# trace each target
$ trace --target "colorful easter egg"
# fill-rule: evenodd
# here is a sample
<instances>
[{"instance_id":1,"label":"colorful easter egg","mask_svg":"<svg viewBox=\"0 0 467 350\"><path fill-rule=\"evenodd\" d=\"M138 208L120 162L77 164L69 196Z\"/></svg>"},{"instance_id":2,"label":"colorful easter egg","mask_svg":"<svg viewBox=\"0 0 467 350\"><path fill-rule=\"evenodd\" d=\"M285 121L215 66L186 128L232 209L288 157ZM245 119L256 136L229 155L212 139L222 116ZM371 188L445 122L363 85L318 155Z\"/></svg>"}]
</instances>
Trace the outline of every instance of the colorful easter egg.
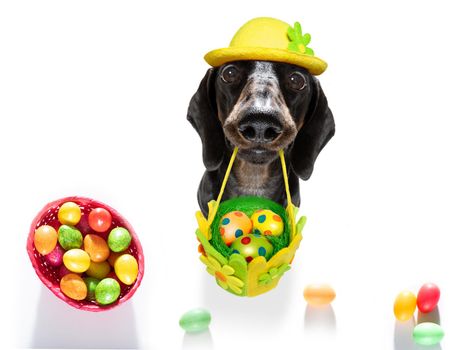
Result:
<instances>
[{"instance_id":1,"label":"colorful easter egg","mask_svg":"<svg viewBox=\"0 0 467 350\"><path fill-rule=\"evenodd\" d=\"M424 322L415 326L413 332L413 338L414 342L420 345L426 346L430 346L438 344L442 340L444 336L444 332L440 325L430 322Z\"/></svg>"},{"instance_id":2,"label":"colorful easter egg","mask_svg":"<svg viewBox=\"0 0 467 350\"><path fill-rule=\"evenodd\" d=\"M53 251L57 244L58 236L56 230L52 227L48 225L42 225L35 230L34 237L34 245L36 249L40 254L44 255L48 254Z\"/></svg>"},{"instance_id":3,"label":"colorful easter egg","mask_svg":"<svg viewBox=\"0 0 467 350\"><path fill-rule=\"evenodd\" d=\"M330 285L324 284L312 284L305 287L303 294L305 301L311 306L324 306L330 304L335 298L336 294L334 290Z\"/></svg>"},{"instance_id":4,"label":"colorful easter egg","mask_svg":"<svg viewBox=\"0 0 467 350\"><path fill-rule=\"evenodd\" d=\"M81 210L80 208L76 203L72 202L64 202L60 207L58 213L58 218L61 224L74 226L75 225L80 221L81 217Z\"/></svg>"},{"instance_id":5,"label":"colorful easter egg","mask_svg":"<svg viewBox=\"0 0 467 350\"><path fill-rule=\"evenodd\" d=\"M84 250L80 249L72 249L65 252L63 258L63 262L66 267L71 271L76 273L80 273L85 272L89 268L91 261L89 255Z\"/></svg>"},{"instance_id":6,"label":"colorful easter egg","mask_svg":"<svg viewBox=\"0 0 467 350\"><path fill-rule=\"evenodd\" d=\"M206 309L198 308L197 309L193 309L183 314L180 319L179 322L180 327L186 331L186 332L193 333L201 332L207 330L210 324L211 320L211 314Z\"/></svg>"},{"instance_id":7,"label":"colorful easter egg","mask_svg":"<svg viewBox=\"0 0 467 350\"><path fill-rule=\"evenodd\" d=\"M132 255L128 254L124 254L117 258L114 265L114 269L117 276L120 281L127 285L130 285L134 283L138 275L138 264L136 259Z\"/></svg>"},{"instance_id":8,"label":"colorful easter egg","mask_svg":"<svg viewBox=\"0 0 467 350\"><path fill-rule=\"evenodd\" d=\"M109 235L107 240L109 248L114 252L121 252L127 249L129 246L131 242L131 235L128 230L122 227L117 227L113 229L112 230Z\"/></svg>"},{"instance_id":9,"label":"colorful easter egg","mask_svg":"<svg viewBox=\"0 0 467 350\"><path fill-rule=\"evenodd\" d=\"M87 288L85 283L81 277L74 273L70 273L62 277L60 281L60 288L63 293L70 298L76 300L82 300L86 298L87 294Z\"/></svg>"},{"instance_id":10,"label":"colorful easter egg","mask_svg":"<svg viewBox=\"0 0 467 350\"><path fill-rule=\"evenodd\" d=\"M58 267L62 265L63 261L63 256L65 252L61 246L60 245L56 245L54 249L48 254L44 257L46 262L50 265L54 267Z\"/></svg>"},{"instance_id":11,"label":"colorful easter egg","mask_svg":"<svg viewBox=\"0 0 467 350\"><path fill-rule=\"evenodd\" d=\"M264 237L260 235L254 234L249 234L238 237L231 245L232 250L232 254L239 254L246 258L247 263L251 262L255 257L263 256L267 261L272 255L273 251L273 247L271 243Z\"/></svg>"},{"instance_id":12,"label":"colorful easter egg","mask_svg":"<svg viewBox=\"0 0 467 350\"><path fill-rule=\"evenodd\" d=\"M74 227L66 225L60 225L58 232L58 240L63 249L68 250L81 247L83 240L82 234L79 230Z\"/></svg>"},{"instance_id":13,"label":"colorful easter egg","mask_svg":"<svg viewBox=\"0 0 467 350\"><path fill-rule=\"evenodd\" d=\"M396 319L400 321L406 321L412 318L416 308L417 300L416 296L412 292L408 291L403 291L398 294L395 300L393 309Z\"/></svg>"},{"instance_id":14,"label":"colorful easter egg","mask_svg":"<svg viewBox=\"0 0 467 350\"><path fill-rule=\"evenodd\" d=\"M96 278L100 280L105 278L106 277L107 277L110 272L111 268L109 263L107 261L99 262L95 262L91 260L89 268L86 271L86 275Z\"/></svg>"},{"instance_id":15,"label":"colorful easter egg","mask_svg":"<svg viewBox=\"0 0 467 350\"><path fill-rule=\"evenodd\" d=\"M107 305L111 304L117 300L120 294L121 289L119 283L115 279L111 278L105 278L98 283L95 289L95 298L98 303L102 305Z\"/></svg>"},{"instance_id":16,"label":"colorful easter egg","mask_svg":"<svg viewBox=\"0 0 467 350\"><path fill-rule=\"evenodd\" d=\"M428 313L434 310L436 307L440 298L440 290L436 284L432 283L425 283L420 289L417 296L417 306L420 312L424 313Z\"/></svg>"},{"instance_id":17,"label":"colorful easter egg","mask_svg":"<svg viewBox=\"0 0 467 350\"><path fill-rule=\"evenodd\" d=\"M268 235L277 236L281 235L284 230L284 224L282 218L278 215L272 211L267 209L262 209L255 211L251 218L253 225L253 232L268 236Z\"/></svg>"},{"instance_id":18,"label":"colorful easter egg","mask_svg":"<svg viewBox=\"0 0 467 350\"><path fill-rule=\"evenodd\" d=\"M88 220L89 226L95 231L100 233L105 232L110 228L112 221L112 217L109 211L103 208L95 208L89 213Z\"/></svg>"},{"instance_id":19,"label":"colorful easter egg","mask_svg":"<svg viewBox=\"0 0 467 350\"><path fill-rule=\"evenodd\" d=\"M84 249L89 255L92 261L97 262L103 262L109 257L110 251L106 241L101 237L95 234L89 234L84 237Z\"/></svg>"},{"instance_id":20,"label":"colorful easter egg","mask_svg":"<svg viewBox=\"0 0 467 350\"><path fill-rule=\"evenodd\" d=\"M92 301L95 300L95 290L97 286L100 281L99 279L92 277L87 277L83 279L86 285L87 289L87 293L86 300Z\"/></svg>"},{"instance_id":21,"label":"colorful easter egg","mask_svg":"<svg viewBox=\"0 0 467 350\"><path fill-rule=\"evenodd\" d=\"M249 217L244 213L240 211L233 211L226 214L221 218L220 223L219 230L222 238L226 245L230 246L235 239L243 235L251 232L252 228L252 223Z\"/></svg>"}]
</instances>

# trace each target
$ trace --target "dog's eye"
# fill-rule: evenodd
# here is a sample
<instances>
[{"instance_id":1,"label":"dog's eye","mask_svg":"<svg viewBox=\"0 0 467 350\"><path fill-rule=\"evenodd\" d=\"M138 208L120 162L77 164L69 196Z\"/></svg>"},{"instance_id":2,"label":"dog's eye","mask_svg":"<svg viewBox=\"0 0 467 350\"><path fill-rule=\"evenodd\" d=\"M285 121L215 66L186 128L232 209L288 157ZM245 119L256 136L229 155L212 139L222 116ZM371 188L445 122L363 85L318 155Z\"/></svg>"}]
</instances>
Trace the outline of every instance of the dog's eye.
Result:
<instances>
[{"instance_id":1,"label":"dog's eye","mask_svg":"<svg viewBox=\"0 0 467 350\"><path fill-rule=\"evenodd\" d=\"M288 84L289 87L295 90L301 91L302 90L307 86L306 82L306 78L302 74L298 72L295 72L289 75Z\"/></svg>"},{"instance_id":2,"label":"dog's eye","mask_svg":"<svg viewBox=\"0 0 467 350\"><path fill-rule=\"evenodd\" d=\"M234 66L233 65L229 65L222 70L221 74L221 78L224 83L228 83L228 84L237 82L240 78L240 73L238 69Z\"/></svg>"}]
</instances>

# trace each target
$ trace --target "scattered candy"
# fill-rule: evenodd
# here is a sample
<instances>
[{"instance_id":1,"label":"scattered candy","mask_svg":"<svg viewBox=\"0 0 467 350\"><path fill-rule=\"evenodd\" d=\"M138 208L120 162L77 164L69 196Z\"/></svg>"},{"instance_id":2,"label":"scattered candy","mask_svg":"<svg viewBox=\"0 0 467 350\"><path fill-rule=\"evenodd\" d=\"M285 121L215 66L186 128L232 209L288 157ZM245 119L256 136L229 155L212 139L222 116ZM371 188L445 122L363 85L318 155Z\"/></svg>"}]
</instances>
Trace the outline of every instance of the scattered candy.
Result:
<instances>
[{"instance_id":1,"label":"scattered candy","mask_svg":"<svg viewBox=\"0 0 467 350\"><path fill-rule=\"evenodd\" d=\"M230 246L235 239L243 235L251 232L252 228L252 223L249 217L244 213L240 211L233 211L226 214L221 218L219 230L222 238L226 245Z\"/></svg>"},{"instance_id":2,"label":"scattered candy","mask_svg":"<svg viewBox=\"0 0 467 350\"><path fill-rule=\"evenodd\" d=\"M74 226L75 225L80 221L81 217L81 210L79 206L75 203L73 202L64 202L60 207L58 213L58 219L62 224L66 225L70 225Z\"/></svg>"},{"instance_id":3,"label":"scattered candy","mask_svg":"<svg viewBox=\"0 0 467 350\"><path fill-rule=\"evenodd\" d=\"M114 252L121 252L127 249L129 246L131 242L131 236L129 232L129 231L122 227L117 227L113 229L112 230L109 235L107 240L109 248Z\"/></svg>"},{"instance_id":4,"label":"scattered candy","mask_svg":"<svg viewBox=\"0 0 467 350\"><path fill-rule=\"evenodd\" d=\"M284 224L282 218L271 210L264 209L260 209L255 212L251 217L253 224L253 232L257 233L268 236L266 235L278 236L282 234L284 230Z\"/></svg>"},{"instance_id":5,"label":"scattered candy","mask_svg":"<svg viewBox=\"0 0 467 350\"><path fill-rule=\"evenodd\" d=\"M86 271L86 275L96 278L100 280L106 277L107 277L110 272L111 268L109 263L107 261L99 262L95 262L91 260L89 268Z\"/></svg>"},{"instance_id":6,"label":"scattered candy","mask_svg":"<svg viewBox=\"0 0 467 350\"><path fill-rule=\"evenodd\" d=\"M36 249L40 254L44 255L48 254L53 251L57 243L58 235L55 229L48 225L42 225L35 230L34 239L34 244Z\"/></svg>"},{"instance_id":7,"label":"scattered candy","mask_svg":"<svg viewBox=\"0 0 467 350\"><path fill-rule=\"evenodd\" d=\"M102 305L107 305L111 304L117 300L120 294L121 289L119 283L115 279L111 278L105 278L98 283L95 289L95 298L98 303Z\"/></svg>"},{"instance_id":8,"label":"scattered candy","mask_svg":"<svg viewBox=\"0 0 467 350\"><path fill-rule=\"evenodd\" d=\"M134 283L137 277L138 273L138 264L136 260L132 255L128 254L124 254L116 259L114 266L115 272L119 280L125 284L130 285Z\"/></svg>"},{"instance_id":9,"label":"scattered candy","mask_svg":"<svg viewBox=\"0 0 467 350\"><path fill-rule=\"evenodd\" d=\"M103 262L109 257L110 251L106 241L101 237L95 234L87 234L84 239L84 249L89 255L92 261L97 262Z\"/></svg>"},{"instance_id":10,"label":"scattered candy","mask_svg":"<svg viewBox=\"0 0 467 350\"><path fill-rule=\"evenodd\" d=\"M312 284L307 286L304 290L303 295L305 299L310 306L324 306L330 304L334 300L336 295L334 289L330 285L324 284Z\"/></svg>"},{"instance_id":11,"label":"scattered candy","mask_svg":"<svg viewBox=\"0 0 467 350\"><path fill-rule=\"evenodd\" d=\"M70 273L62 277L60 283L60 288L63 293L70 298L76 300L82 300L86 298L87 294L87 288L85 283L81 277L74 273Z\"/></svg>"},{"instance_id":12,"label":"scattered candy","mask_svg":"<svg viewBox=\"0 0 467 350\"><path fill-rule=\"evenodd\" d=\"M419 324L414 328L413 333L413 338L414 342L420 345L429 346L438 344L442 340L444 336L444 332L440 325L430 322L424 322Z\"/></svg>"},{"instance_id":13,"label":"scattered candy","mask_svg":"<svg viewBox=\"0 0 467 350\"><path fill-rule=\"evenodd\" d=\"M94 301L95 299L95 291L96 287L100 281L99 279L91 277L87 277L83 279L86 285L87 289L87 294L86 299L90 301Z\"/></svg>"},{"instance_id":14,"label":"scattered candy","mask_svg":"<svg viewBox=\"0 0 467 350\"><path fill-rule=\"evenodd\" d=\"M196 308L198 309L193 309L183 314L179 320L179 324L181 328L190 333L199 332L205 331L209 326L211 321L211 317L210 312L206 310L201 308Z\"/></svg>"},{"instance_id":15,"label":"scattered candy","mask_svg":"<svg viewBox=\"0 0 467 350\"><path fill-rule=\"evenodd\" d=\"M84 250L80 249L72 249L65 252L63 258L63 262L66 267L71 271L77 273L81 273L87 271L90 266L91 261L89 255Z\"/></svg>"},{"instance_id":16,"label":"scattered candy","mask_svg":"<svg viewBox=\"0 0 467 350\"><path fill-rule=\"evenodd\" d=\"M435 309L440 298L440 291L437 285L433 283L425 283L420 289L417 296L417 306L420 312L425 313L429 313Z\"/></svg>"},{"instance_id":17,"label":"scattered candy","mask_svg":"<svg viewBox=\"0 0 467 350\"><path fill-rule=\"evenodd\" d=\"M60 225L58 232L58 240L63 249L68 250L81 247L83 239L81 232L77 229L71 226L65 225Z\"/></svg>"},{"instance_id":18,"label":"scattered candy","mask_svg":"<svg viewBox=\"0 0 467 350\"><path fill-rule=\"evenodd\" d=\"M416 296L412 292L408 291L403 291L398 294L395 300L394 305L394 314L396 318L400 321L406 321L412 318L416 308L417 300Z\"/></svg>"},{"instance_id":19,"label":"scattered candy","mask_svg":"<svg viewBox=\"0 0 467 350\"><path fill-rule=\"evenodd\" d=\"M89 226L95 231L100 233L105 232L110 228L112 221L112 217L110 213L110 212L103 208L94 208L90 213L88 219Z\"/></svg>"},{"instance_id":20,"label":"scattered candy","mask_svg":"<svg viewBox=\"0 0 467 350\"><path fill-rule=\"evenodd\" d=\"M271 243L264 237L260 235L256 234L249 234L238 237L231 245L232 250L232 254L239 254L246 258L247 263L251 262L255 257L263 256L267 261L272 255L273 251L273 247Z\"/></svg>"},{"instance_id":21,"label":"scattered candy","mask_svg":"<svg viewBox=\"0 0 467 350\"><path fill-rule=\"evenodd\" d=\"M58 267L62 265L63 263L63 258L64 252L65 252L61 246L57 244L53 250L48 254L44 257L46 262L50 265L54 267Z\"/></svg>"}]
</instances>

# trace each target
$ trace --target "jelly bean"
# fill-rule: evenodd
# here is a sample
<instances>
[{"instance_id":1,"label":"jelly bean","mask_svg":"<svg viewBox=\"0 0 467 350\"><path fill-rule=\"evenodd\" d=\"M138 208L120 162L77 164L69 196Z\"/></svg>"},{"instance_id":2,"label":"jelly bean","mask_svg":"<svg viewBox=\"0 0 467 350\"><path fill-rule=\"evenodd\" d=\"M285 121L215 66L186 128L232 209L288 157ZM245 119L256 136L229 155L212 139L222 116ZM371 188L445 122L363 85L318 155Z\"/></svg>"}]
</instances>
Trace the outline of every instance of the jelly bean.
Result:
<instances>
[{"instance_id":1,"label":"jelly bean","mask_svg":"<svg viewBox=\"0 0 467 350\"><path fill-rule=\"evenodd\" d=\"M95 297L97 302L102 305L107 305L112 303L116 301L120 294L120 286L118 282L114 279L110 278L105 278L98 283L95 289Z\"/></svg>"},{"instance_id":2,"label":"jelly bean","mask_svg":"<svg viewBox=\"0 0 467 350\"><path fill-rule=\"evenodd\" d=\"M324 306L330 304L335 298L336 294L334 290L330 285L324 284L312 284L307 286L304 290L303 295L305 299L310 306Z\"/></svg>"},{"instance_id":3,"label":"jelly bean","mask_svg":"<svg viewBox=\"0 0 467 350\"><path fill-rule=\"evenodd\" d=\"M86 285L87 289L87 293L86 300L92 301L95 300L95 290L97 286L100 281L99 279L91 277L87 277L83 279Z\"/></svg>"},{"instance_id":4,"label":"jelly bean","mask_svg":"<svg viewBox=\"0 0 467 350\"><path fill-rule=\"evenodd\" d=\"M91 261L89 268L86 271L86 275L99 279L99 280L105 278L109 273L111 269L110 265L107 261L99 262L95 262Z\"/></svg>"},{"instance_id":5,"label":"jelly bean","mask_svg":"<svg viewBox=\"0 0 467 350\"><path fill-rule=\"evenodd\" d=\"M48 254L45 257L45 261L50 265L54 267L58 267L62 265L63 261L63 255L65 251L63 249L60 245L56 245L54 249Z\"/></svg>"},{"instance_id":6,"label":"jelly bean","mask_svg":"<svg viewBox=\"0 0 467 350\"><path fill-rule=\"evenodd\" d=\"M70 298L76 300L82 300L86 298L87 294L87 288L85 283L81 277L74 273L70 273L62 277L60 283L60 288L63 293Z\"/></svg>"},{"instance_id":7,"label":"jelly bean","mask_svg":"<svg viewBox=\"0 0 467 350\"><path fill-rule=\"evenodd\" d=\"M67 250L81 247L83 239L81 232L74 227L66 225L60 225L58 232L58 240L63 249Z\"/></svg>"},{"instance_id":8,"label":"jelly bean","mask_svg":"<svg viewBox=\"0 0 467 350\"><path fill-rule=\"evenodd\" d=\"M232 253L241 254L249 264L252 260L257 257L262 256L267 260L272 256L273 251L273 247L269 241L263 236L255 234L249 234L238 237L231 245Z\"/></svg>"},{"instance_id":9,"label":"jelly bean","mask_svg":"<svg viewBox=\"0 0 467 350\"><path fill-rule=\"evenodd\" d=\"M179 324L181 328L190 333L199 332L205 331L209 326L211 321L211 315L206 309L198 308L197 309L193 309L183 314L179 320Z\"/></svg>"},{"instance_id":10,"label":"jelly bean","mask_svg":"<svg viewBox=\"0 0 467 350\"><path fill-rule=\"evenodd\" d=\"M64 202L60 207L58 213L58 218L60 222L61 223L67 225L75 225L80 221L81 217L81 210L79 206L75 203L73 202Z\"/></svg>"},{"instance_id":11,"label":"jelly bean","mask_svg":"<svg viewBox=\"0 0 467 350\"><path fill-rule=\"evenodd\" d=\"M89 254L92 261L97 262L103 262L109 257L110 251L106 241L101 237L95 234L89 234L84 237L84 250Z\"/></svg>"},{"instance_id":12,"label":"jelly bean","mask_svg":"<svg viewBox=\"0 0 467 350\"><path fill-rule=\"evenodd\" d=\"M244 213L240 211L234 211L226 214L221 218L219 230L222 238L226 245L230 246L235 239L242 235L250 233L252 229L252 223L249 217Z\"/></svg>"},{"instance_id":13,"label":"jelly bean","mask_svg":"<svg viewBox=\"0 0 467 350\"><path fill-rule=\"evenodd\" d=\"M68 269L67 269L65 265L61 265L59 269L59 272L58 273L60 278L62 278L66 275L72 273L74 273ZM81 274L76 274L79 275Z\"/></svg>"},{"instance_id":14,"label":"jelly bean","mask_svg":"<svg viewBox=\"0 0 467 350\"><path fill-rule=\"evenodd\" d=\"M94 208L90 213L88 219L89 226L95 231L101 233L106 231L110 228L112 221L112 217L110 213L110 212L103 208Z\"/></svg>"},{"instance_id":15,"label":"jelly bean","mask_svg":"<svg viewBox=\"0 0 467 350\"><path fill-rule=\"evenodd\" d=\"M128 254L124 254L117 258L114 265L115 272L120 281L127 285L130 285L134 283L138 275L138 264L136 259L132 255Z\"/></svg>"},{"instance_id":16,"label":"jelly bean","mask_svg":"<svg viewBox=\"0 0 467 350\"><path fill-rule=\"evenodd\" d=\"M63 259L63 263L70 271L78 273L85 272L89 268L91 261L89 255L84 250L78 249L72 249L64 253Z\"/></svg>"},{"instance_id":17,"label":"jelly bean","mask_svg":"<svg viewBox=\"0 0 467 350\"><path fill-rule=\"evenodd\" d=\"M122 255L125 254L129 253L129 251L128 250L124 250L126 251L116 253L111 251L109 256L107 260L112 267L113 267L116 259Z\"/></svg>"},{"instance_id":18,"label":"jelly bean","mask_svg":"<svg viewBox=\"0 0 467 350\"><path fill-rule=\"evenodd\" d=\"M53 251L57 244L58 235L55 229L48 225L42 225L35 230L34 239L34 244L36 249L40 254L44 255L48 254Z\"/></svg>"},{"instance_id":19,"label":"jelly bean","mask_svg":"<svg viewBox=\"0 0 467 350\"><path fill-rule=\"evenodd\" d=\"M437 285L432 283L425 283L420 289L417 296L417 306L420 312L427 313L433 311L437 305L440 298L440 291Z\"/></svg>"},{"instance_id":20,"label":"jelly bean","mask_svg":"<svg viewBox=\"0 0 467 350\"><path fill-rule=\"evenodd\" d=\"M393 309L395 317L400 321L406 321L412 318L416 308L417 300L416 296L412 292L408 291L403 291L398 294L395 300Z\"/></svg>"},{"instance_id":21,"label":"jelly bean","mask_svg":"<svg viewBox=\"0 0 467 350\"><path fill-rule=\"evenodd\" d=\"M430 346L438 344L442 340L444 336L444 332L440 325L430 322L423 322L414 327L413 334L413 339L415 343L426 346Z\"/></svg>"},{"instance_id":22,"label":"jelly bean","mask_svg":"<svg viewBox=\"0 0 467 350\"><path fill-rule=\"evenodd\" d=\"M255 212L251 217L253 224L253 232L262 234L267 235L277 236L282 234L284 229L284 224L282 218L271 210L260 209Z\"/></svg>"},{"instance_id":23,"label":"jelly bean","mask_svg":"<svg viewBox=\"0 0 467 350\"><path fill-rule=\"evenodd\" d=\"M108 245L110 249L114 252L121 252L127 249L129 246L131 242L131 236L129 232L129 231L122 227L113 228L108 237Z\"/></svg>"}]
</instances>

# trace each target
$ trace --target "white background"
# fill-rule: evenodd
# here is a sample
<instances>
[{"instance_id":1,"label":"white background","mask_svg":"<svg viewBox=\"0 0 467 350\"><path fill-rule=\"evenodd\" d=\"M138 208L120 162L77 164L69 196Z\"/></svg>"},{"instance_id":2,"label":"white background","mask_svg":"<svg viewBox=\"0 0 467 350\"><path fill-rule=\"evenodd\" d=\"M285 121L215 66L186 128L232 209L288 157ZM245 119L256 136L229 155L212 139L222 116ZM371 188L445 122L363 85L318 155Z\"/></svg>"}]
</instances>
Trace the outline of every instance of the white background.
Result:
<instances>
[{"instance_id":1,"label":"white background","mask_svg":"<svg viewBox=\"0 0 467 350\"><path fill-rule=\"evenodd\" d=\"M3 1L0 5L0 119L1 311L2 343L9 347L111 347L253 349L418 349L410 340L412 324L397 324L392 313L393 299L400 290L408 288L416 292L422 283L433 280L442 288L439 315L446 335L439 349L465 349L466 286L467 170L466 106L467 56L465 37L467 30L463 1L268 1L158 1L148 2L96 1ZM301 183L302 199L301 213L309 218L293 267L274 291L252 299L235 297L217 287L198 260L194 217L197 186L203 172L200 140L185 118L188 102L208 67L202 57L208 50L226 46L239 26L251 18L267 15L292 23L297 19L312 36L311 48L330 65L320 79L336 121L337 133L319 157L311 181ZM70 195L90 196L114 207L132 223L143 243L147 270L142 285L130 302L115 310L96 315L74 310L59 300L41 285L28 260L25 245L30 222L46 202ZM302 296L303 288L311 282L329 282L338 293L331 309L308 310ZM185 335L178 325L180 314L198 305L208 308L212 314L210 332L195 336Z\"/></svg>"}]
</instances>

